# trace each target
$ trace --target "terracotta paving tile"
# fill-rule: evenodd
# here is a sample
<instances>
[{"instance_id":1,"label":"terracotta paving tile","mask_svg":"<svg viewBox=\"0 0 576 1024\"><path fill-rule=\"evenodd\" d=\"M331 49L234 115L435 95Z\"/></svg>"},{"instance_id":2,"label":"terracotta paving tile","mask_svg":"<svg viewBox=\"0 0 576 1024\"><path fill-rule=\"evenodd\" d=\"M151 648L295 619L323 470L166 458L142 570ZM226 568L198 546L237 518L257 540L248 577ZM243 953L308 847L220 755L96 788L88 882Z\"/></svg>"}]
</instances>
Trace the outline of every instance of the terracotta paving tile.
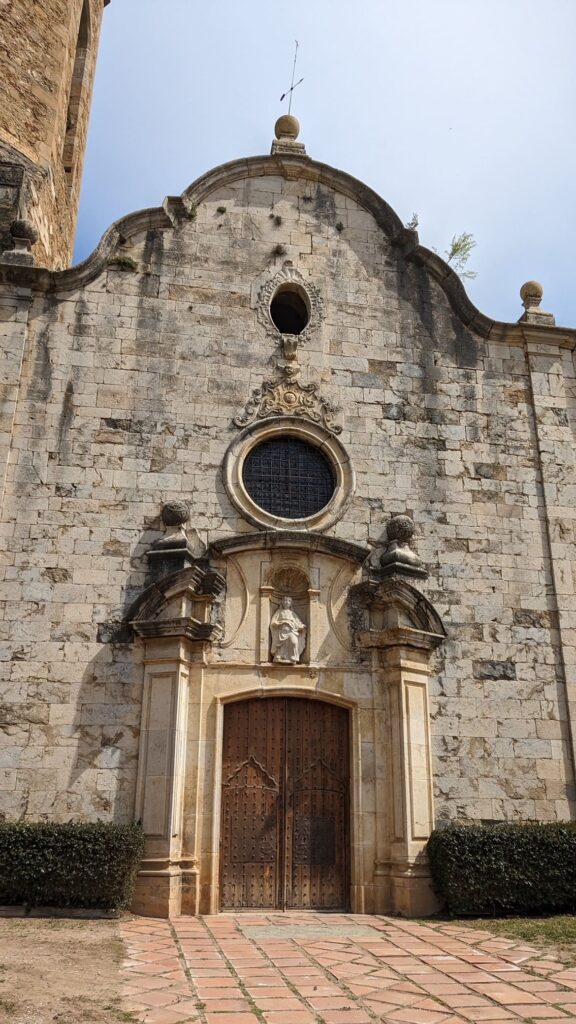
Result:
<instances>
[{"instance_id":1,"label":"terracotta paving tile","mask_svg":"<svg viewBox=\"0 0 576 1024\"><path fill-rule=\"evenodd\" d=\"M237 988L237 980L228 972L227 976L221 978L207 977L199 978L197 982L197 987L207 990L221 990L225 988Z\"/></svg>"},{"instance_id":2,"label":"terracotta paving tile","mask_svg":"<svg viewBox=\"0 0 576 1024\"><path fill-rule=\"evenodd\" d=\"M422 992L412 993L406 993L390 989L379 995L375 993L370 995L370 1000L376 1003L381 1002L394 1005L396 1008L400 1008L413 1005L422 996Z\"/></svg>"},{"instance_id":3,"label":"terracotta paving tile","mask_svg":"<svg viewBox=\"0 0 576 1024\"><path fill-rule=\"evenodd\" d=\"M319 997L335 997L341 994L341 990L338 986L329 984L327 981L322 983L310 985L298 985L298 990L301 995L308 999ZM348 986L351 990L353 986ZM369 986L366 990L370 991Z\"/></svg>"},{"instance_id":4,"label":"terracotta paving tile","mask_svg":"<svg viewBox=\"0 0 576 1024\"><path fill-rule=\"evenodd\" d=\"M323 1010L328 1009L332 1010L337 1009L354 1008L356 1004L343 993L339 996L333 996L329 997L323 996L309 996L308 1001L312 1007L318 1010Z\"/></svg>"},{"instance_id":5,"label":"terracotta paving tile","mask_svg":"<svg viewBox=\"0 0 576 1024\"><path fill-rule=\"evenodd\" d=\"M281 987L281 986L272 987L268 986L262 986L246 985L246 989L250 993L252 997L258 1000L262 997L267 998L280 998L291 995L291 990L286 986ZM299 987L299 991L303 993L303 989Z\"/></svg>"},{"instance_id":6,"label":"terracotta paving tile","mask_svg":"<svg viewBox=\"0 0 576 1024\"><path fill-rule=\"evenodd\" d=\"M342 1011L337 1010L321 1014L327 1024L372 1024L372 1018L362 1010Z\"/></svg>"},{"instance_id":7,"label":"terracotta paving tile","mask_svg":"<svg viewBox=\"0 0 576 1024\"><path fill-rule=\"evenodd\" d=\"M436 1013L431 1011L423 1010L417 1010L413 1008L391 1012L387 1015L386 1019L390 1021L399 1022L403 1024L444 1024L448 1015L447 1011Z\"/></svg>"},{"instance_id":8,"label":"terracotta paving tile","mask_svg":"<svg viewBox=\"0 0 576 1024\"><path fill-rule=\"evenodd\" d=\"M171 1008L183 1014L189 1014L190 1019L196 1020L200 1018L200 1012L199 1012L196 1000L188 999L178 1003L176 1007Z\"/></svg>"},{"instance_id":9,"label":"terracotta paving tile","mask_svg":"<svg viewBox=\"0 0 576 1024\"><path fill-rule=\"evenodd\" d=\"M124 1004L144 1024L292 1024L316 1024L319 1017L328 1024L443 1024L520 1024L528 1019L543 1024L560 1020L576 1020L576 971L514 940L503 940L457 925L424 925L414 922L356 915L269 914L209 917L203 921L183 917L173 923L177 941L166 922L141 919L120 925L128 954L122 970ZM286 938L272 934L275 927L317 926L325 934L313 939ZM381 936L353 941L333 931L357 924L370 927ZM266 927L266 937L253 941L246 928ZM189 974L184 973L179 954L185 957ZM245 993L254 1001L254 1013Z\"/></svg>"},{"instance_id":10,"label":"terracotta paving tile","mask_svg":"<svg viewBox=\"0 0 576 1024\"><path fill-rule=\"evenodd\" d=\"M173 980L165 978L162 976L149 976L145 975L141 976L133 975L125 985L124 992L140 992L158 989L158 990L166 988L173 984Z\"/></svg>"},{"instance_id":11,"label":"terracotta paving tile","mask_svg":"<svg viewBox=\"0 0 576 1024\"><path fill-rule=\"evenodd\" d=\"M554 985L553 981L546 981L542 978L536 978L529 981L522 981L518 982L515 977L515 984L525 992L536 992L542 999L546 999L546 993L551 992L560 992L561 990L560 985Z\"/></svg>"},{"instance_id":12,"label":"terracotta paving tile","mask_svg":"<svg viewBox=\"0 0 576 1024\"><path fill-rule=\"evenodd\" d=\"M491 1005L489 1001L480 996L471 993L463 995L444 995L442 1001L453 1008L476 1007L488 1007Z\"/></svg>"},{"instance_id":13,"label":"terracotta paving tile","mask_svg":"<svg viewBox=\"0 0 576 1024\"><path fill-rule=\"evenodd\" d=\"M553 1007L540 1006L536 1008L530 1004L526 1005L519 1004L511 1008L522 1017L527 1017L535 1021L545 1020L566 1019L566 1013Z\"/></svg>"},{"instance_id":14,"label":"terracotta paving tile","mask_svg":"<svg viewBox=\"0 0 576 1024\"><path fill-rule=\"evenodd\" d=\"M285 1011L292 1010L301 1011L305 1009L301 1001L292 995L281 998L262 998L258 997L255 1002L258 1009L266 1012L277 1011Z\"/></svg>"},{"instance_id":15,"label":"terracotta paving tile","mask_svg":"<svg viewBox=\"0 0 576 1024\"><path fill-rule=\"evenodd\" d=\"M393 1003L389 1003L381 1002L377 1003L370 1000L365 1000L364 1002L367 1008L368 1008L378 1015L378 1020L383 1019L381 1020L387 1019L386 1014L394 1012L399 1008Z\"/></svg>"},{"instance_id":16,"label":"terracotta paving tile","mask_svg":"<svg viewBox=\"0 0 576 1024\"><path fill-rule=\"evenodd\" d=\"M431 999L424 999L414 1004L414 1010L428 1010L436 1012L442 1012L445 1014L448 1012L445 1006L444 1006L438 1001Z\"/></svg>"},{"instance_id":17,"label":"terracotta paving tile","mask_svg":"<svg viewBox=\"0 0 576 1024\"><path fill-rule=\"evenodd\" d=\"M181 1022L199 1019L198 1017L194 1018L189 1015L186 1011L180 1012L176 1009L169 1008L167 1009L164 1008L151 1011L143 1018L147 1024L181 1024Z\"/></svg>"},{"instance_id":18,"label":"terracotta paving tile","mask_svg":"<svg viewBox=\"0 0 576 1024\"><path fill-rule=\"evenodd\" d=\"M440 996L465 993L469 990L464 985L453 982L451 983L446 980L446 981L438 983L426 983L421 981L417 982L431 995Z\"/></svg>"},{"instance_id":19,"label":"terracotta paving tile","mask_svg":"<svg viewBox=\"0 0 576 1024\"><path fill-rule=\"evenodd\" d=\"M207 1014L206 1017L207 1024L260 1024L258 1017L254 1014L250 1012L226 1013L215 1012Z\"/></svg>"},{"instance_id":20,"label":"terracotta paving tile","mask_svg":"<svg viewBox=\"0 0 576 1024\"><path fill-rule=\"evenodd\" d=\"M203 1001L207 1001L216 999L221 1000L236 1000L244 998L242 990L237 986L233 988L228 988L220 990L220 991L212 989L203 989L195 986L198 997Z\"/></svg>"},{"instance_id":21,"label":"terracotta paving tile","mask_svg":"<svg viewBox=\"0 0 576 1024\"><path fill-rule=\"evenodd\" d=\"M539 1005L543 1001L537 996L523 991L512 986L501 983L500 984L472 985L470 987L481 995L486 996L499 1003L503 1003L506 1005L512 1005L516 1003Z\"/></svg>"},{"instance_id":22,"label":"terracotta paving tile","mask_svg":"<svg viewBox=\"0 0 576 1024\"><path fill-rule=\"evenodd\" d=\"M258 987L284 985L282 978L278 971L271 970L266 973L260 973L256 975L251 974L249 975L243 976L243 983L246 987L253 986Z\"/></svg>"},{"instance_id":23,"label":"terracotta paving tile","mask_svg":"<svg viewBox=\"0 0 576 1024\"><path fill-rule=\"evenodd\" d=\"M415 985L411 982L403 981L400 979L393 985L394 991L416 993L420 992L420 987Z\"/></svg>"},{"instance_id":24,"label":"terracotta paving tile","mask_svg":"<svg viewBox=\"0 0 576 1024\"><path fill-rule=\"evenodd\" d=\"M508 1020L513 1020L517 1021L517 1014L502 1009L502 1007L494 1006L476 1006L464 1008L464 1007L459 1008L459 1014L466 1019L476 1024L481 1021Z\"/></svg>"},{"instance_id":25,"label":"terracotta paving tile","mask_svg":"<svg viewBox=\"0 0 576 1024\"><path fill-rule=\"evenodd\" d=\"M169 1006L177 1003L179 999L179 995L174 993L163 991L149 991L141 994L140 1001L148 1006L152 1007Z\"/></svg>"},{"instance_id":26,"label":"terracotta paving tile","mask_svg":"<svg viewBox=\"0 0 576 1024\"><path fill-rule=\"evenodd\" d=\"M264 1018L267 1024L316 1024L317 1019L315 1014L305 1010L299 1011L289 1010L291 1011L284 1011L264 1013ZM224 1020L218 1024L228 1024Z\"/></svg>"},{"instance_id":27,"label":"terracotta paving tile","mask_svg":"<svg viewBox=\"0 0 576 1024\"><path fill-rule=\"evenodd\" d=\"M227 1012L227 1013L250 1010L250 1005L245 998L223 999L217 998L211 999L199 995L199 1002L204 1004L205 1013L212 1012Z\"/></svg>"}]
</instances>

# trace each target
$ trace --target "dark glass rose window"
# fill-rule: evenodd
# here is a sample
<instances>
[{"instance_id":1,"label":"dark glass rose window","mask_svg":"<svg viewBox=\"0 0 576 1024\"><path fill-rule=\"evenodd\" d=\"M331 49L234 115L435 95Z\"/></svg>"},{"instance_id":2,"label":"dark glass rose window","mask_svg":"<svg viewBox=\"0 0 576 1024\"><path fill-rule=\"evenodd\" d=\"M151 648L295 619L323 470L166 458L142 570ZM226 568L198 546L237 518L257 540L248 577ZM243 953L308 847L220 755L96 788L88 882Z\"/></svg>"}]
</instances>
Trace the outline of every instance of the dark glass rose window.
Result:
<instances>
[{"instance_id":1,"label":"dark glass rose window","mask_svg":"<svg viewBox=\"0 0 576 1024\"><path fill-rule=\"evenodd\" d=\"M314 515L328 504L335 490L335 478L331 464L319 448L299 438L287 436L265 440L250 451L243 465L243 482L246 490L254 502L262 509L274 516L291 519L299 519Z\"/></svg>"}]
</instances>

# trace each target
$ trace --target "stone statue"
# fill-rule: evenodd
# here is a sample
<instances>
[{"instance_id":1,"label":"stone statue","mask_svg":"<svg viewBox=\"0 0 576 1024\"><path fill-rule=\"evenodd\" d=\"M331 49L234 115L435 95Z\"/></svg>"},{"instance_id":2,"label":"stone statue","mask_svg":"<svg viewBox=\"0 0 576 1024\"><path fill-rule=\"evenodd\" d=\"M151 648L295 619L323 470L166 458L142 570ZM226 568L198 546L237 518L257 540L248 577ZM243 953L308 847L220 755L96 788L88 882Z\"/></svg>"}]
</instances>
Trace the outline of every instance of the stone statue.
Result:
<instances>
[{"instance_id":1,"label":"stone statue","mask_svg":"<svg viewBox=\"0 0 576 1024\"><path fill-rule=\"evenodd\" d=\"M270 630L272 639L271 648L272 658L275 663L298 664L306 643L306 627L292 609L292 599L285 595L281 600L280 607L271 619Z\"/></svg>"}]
</instances>

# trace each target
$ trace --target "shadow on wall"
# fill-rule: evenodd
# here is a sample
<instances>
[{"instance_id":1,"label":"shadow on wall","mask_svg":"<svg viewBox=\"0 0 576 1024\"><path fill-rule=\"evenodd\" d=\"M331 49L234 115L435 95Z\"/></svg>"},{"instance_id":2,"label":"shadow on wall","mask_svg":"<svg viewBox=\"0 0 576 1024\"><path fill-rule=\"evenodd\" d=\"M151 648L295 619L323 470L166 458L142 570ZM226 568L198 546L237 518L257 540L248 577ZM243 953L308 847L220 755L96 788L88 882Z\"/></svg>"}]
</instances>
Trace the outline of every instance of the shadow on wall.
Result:
<instances>
[{"instance_id":1,"label":"shadow on wall","mask_svg":"<svg viewBox=\"0 0 576 1024\"><path fill-rule=\"evenodd\" d=\"M143 684L144 678L141 647L135 643L124 618L134 600L151 581L145 554L161 533L160 516L142 532L132 551L130 574L127 579L122 605L113 616L99 624L97 635L101 650L87 665L84 671L70 728L70 738L77 746L69 776L65 800L67 812L73 817L99 817L119 823L132 821L134 814Z\"/></svg>"}]
</instances>

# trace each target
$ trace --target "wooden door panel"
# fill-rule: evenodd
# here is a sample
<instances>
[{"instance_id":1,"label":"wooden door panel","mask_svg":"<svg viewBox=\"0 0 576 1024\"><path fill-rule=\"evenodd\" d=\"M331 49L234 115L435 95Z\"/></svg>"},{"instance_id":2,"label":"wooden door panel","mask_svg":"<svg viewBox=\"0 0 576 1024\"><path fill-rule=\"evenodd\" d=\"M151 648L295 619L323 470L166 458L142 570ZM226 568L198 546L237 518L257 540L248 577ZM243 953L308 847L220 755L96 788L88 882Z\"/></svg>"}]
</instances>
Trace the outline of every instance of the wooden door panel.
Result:
<instances>
[{"instance_id":1,"label":"wooden door panel","mask_svg":"<svg viewBox=\"0 0 576 1024\"><path fill-rule=\"evenodd\" d=\"M267 698L241 702L227 707L224 720L221 849L221 908L269 908L346 909L349 901L348 852L348 819L349 760L348 713L343 709L319 702L292 698Z\"/></svg>"},{"instance_id":2,"label":"wooden door panel","mask_svg":"<svg viewBox=\"0 0 576 1024\"><path fill-rule=\"evenodd\" d=\"M348 904L348 795L349 779L348 756L348 713L343 709L310 701L292 700L287 705L286 884L286 906L292 908L308 908L327 909L345 908Z\"/></svg>"},{"instance_id":3,"label":"wooden door panel","mask_svg":"<svg viewBox=\"0 0 576 1024\"><path fill-rule=\"evenodd\" d=\"M269 908L277 905L281 881L282 791L282 777L284 757L284 701L272 699L242 702L227 707L224 721L221 847L221 904L223 908Z\"/></svg>"}]
</instances>

